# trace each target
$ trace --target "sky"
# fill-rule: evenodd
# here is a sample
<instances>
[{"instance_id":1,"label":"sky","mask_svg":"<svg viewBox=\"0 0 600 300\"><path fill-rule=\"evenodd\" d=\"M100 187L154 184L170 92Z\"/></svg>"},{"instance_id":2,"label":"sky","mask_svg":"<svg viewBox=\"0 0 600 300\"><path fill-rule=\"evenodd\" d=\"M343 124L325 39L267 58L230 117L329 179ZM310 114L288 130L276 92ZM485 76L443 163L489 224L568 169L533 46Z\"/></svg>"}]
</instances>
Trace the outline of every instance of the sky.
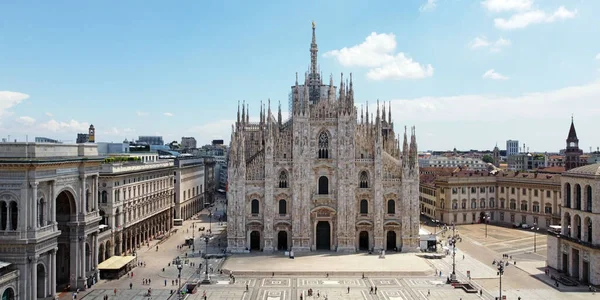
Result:
<instances>
[{"instance_id":1,"label":"sky","mask_svg":"<svg viewBox=\"0 0 600 300\"><path fill-rule=\"evenodd\" d=\"M532 151L556 152L564 147L572 115L583 151L600 146L596 131L600 108L600 0L447 0L357 1L353 0L257 1L23 1L0 1L0 137L25 141L40 136L72 142L92 124L96 127L96 141L117 142L143 135L163 135L166 142L193 135L201 146L215 139L229 140L239 101L249 103L251 120L258 120L260 103L270 101L275 112L279 101L286 116L288 108L288 93L297 73L307 72L310 63L311 21L315 22L319 51L318 62L326 82L332 73L337 86L342 74L352 73L356 105L374 111L376 101L391 103L393 120L398 133L406 126L415 126L420 150L474 149L487 150L497 145L503 150L507 139L517 139Z\"/></svg>"}]
</instances>

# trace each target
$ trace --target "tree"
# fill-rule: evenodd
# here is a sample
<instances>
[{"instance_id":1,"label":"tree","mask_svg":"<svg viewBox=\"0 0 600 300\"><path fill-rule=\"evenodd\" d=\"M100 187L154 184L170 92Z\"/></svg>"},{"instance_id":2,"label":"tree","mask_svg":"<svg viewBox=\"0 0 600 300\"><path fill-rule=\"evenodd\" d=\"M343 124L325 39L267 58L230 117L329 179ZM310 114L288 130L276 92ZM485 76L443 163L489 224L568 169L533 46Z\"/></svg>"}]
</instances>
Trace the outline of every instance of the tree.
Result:
<instances>
[{"instance_id":1,"label":"tree","mask_svg":"<svg viewBox=\"0 0 600 300\"><path fill-rule=\"evenodd\" d=\"M494 162L492 156L491 156L488 154L487 154L482 157L482 161L486 163L492 163Z\"/></svg>"}]
</instances>

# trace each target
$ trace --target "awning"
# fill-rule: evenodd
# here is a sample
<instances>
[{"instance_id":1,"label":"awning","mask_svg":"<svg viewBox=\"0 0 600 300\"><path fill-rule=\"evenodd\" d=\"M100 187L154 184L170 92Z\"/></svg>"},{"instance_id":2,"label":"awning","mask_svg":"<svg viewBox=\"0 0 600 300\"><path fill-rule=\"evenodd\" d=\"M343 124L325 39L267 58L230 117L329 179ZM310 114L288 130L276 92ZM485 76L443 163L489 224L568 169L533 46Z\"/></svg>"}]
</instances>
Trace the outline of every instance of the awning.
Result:
<instances>
[{"instance_id":1,"label":"awning","mask_svg":"<svg viewBox=\"0 0 600 300\"><path fill-rule=\"evenodd\" d=\"M103 270L117 270L122 268L132 261L137 257L135 256L113 256L98 265L98 269Z\"/></svg>"},{"instance_id":2,"label":"awning","mask_svg":"<svg viewBox=\"0 0 600 300\"><path fill-rule=\"evenodd\" d=\"M0 261L0 269L8 266L12 264L8 262L6 262Z\"/></svg>"}]
</instances>

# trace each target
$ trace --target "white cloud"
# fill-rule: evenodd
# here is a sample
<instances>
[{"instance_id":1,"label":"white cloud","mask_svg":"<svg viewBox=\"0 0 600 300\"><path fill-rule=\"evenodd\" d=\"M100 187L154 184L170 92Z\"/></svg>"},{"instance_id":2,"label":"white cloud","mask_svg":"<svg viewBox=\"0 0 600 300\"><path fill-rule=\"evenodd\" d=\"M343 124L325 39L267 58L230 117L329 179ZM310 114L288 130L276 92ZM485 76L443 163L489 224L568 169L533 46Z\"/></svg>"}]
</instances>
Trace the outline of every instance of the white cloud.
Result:
<instances>
[{"instance_id":1,"label":"white cloud","mask_svg":"<svg viewBox=\"0 0 600 300\"><path fill-rule=\"evenodd\" d=\"M596 138L594 123L600 113L600 107L596 104L600 96L600 80L593 83L540 92L524 93L513 96L495 95L462 95L405 99L395 98L392 102L392 116L396 124L413 124L417 126L418 139L420 146L420 150L431 149L441 150L450 149L454 146L473 147L472 149L491 149L496 142L509 139L522 139L536 151L557 151L563 147L572 113L574 114L581 148L586 149L590 146L596 146L594 139ZM428 139L424 132L433 132L437 137ZM536 134L532 136L529 131L523 128L537 128ZM481 140L473 141L473 135L481 136ZM582 146L583 141L587 144Z\"/></svg>"},{"instance_id":2,"label":"white cloud","mask_svg":"<svg viewBox=\"0 0 600 300\"><path fill-rule=\"evenodd\" d=\"M474 39L469 43L469 47L472 49L478 49L489 48L489 50L493 52L497 52L501 50L501 49L509 46L512 44L511 41L502 37L498 38L495 42L489 41L486 36L479 36Z\"/></svg>"},{"instance_id":3,"label":"white cloud","mask_svg":"<svg viewBox=\"0 0 600 300\"><path fill-rule=\"evenodd\" d=\"M367 77L374 80L393 79L412 79L429 77L433 75L433 67L430 65L422 65L414 61L402 52L394 53L397 45L394 34L378 34L374 32L367 37L363 43L351 47L347 47L337 50L333 50L325 53L323 57L333 57L342 65L348 67L352 66L367 67L372 69L367 73Z\"/></svg>"},{"instance_id":4,"label":"white cloud","mask_svg":"<svg viewBox=\"0 0 600 300\"><path fill-rule=\"evenodd\" d=\"M600 53L598 53L595 57L596 60L600 60Z\"/></svg>"},{"instance_id":5,"label":"white cloud","mask_svg":"<svg viewBox=\"0 0 600 300\"><path fill-rule=\"evenodd\" d=\"M494 69L491 69L487 71L482 75L482 78L486 79L501 80L505 80L509 79L508 77L496 72Z\"/></svg>"},{"instance_id":6,"label":"white cloud","mask_svg":"<svg viewBox=\"0 0 600 300\"><path fill-rule=\"evenodd\" d=\"M17 117L16 121L21 124L25 126L30 126L34 124L35 124L36 120L34 118L27 116L22 116L18 118Z\"/></svg>"},{"instance_id":7,"label":"white cloud","mask_svg":"<svg viewBox=\"0 0 600 300\"><path fill-rule=\"evenodd\" d=\"M138 111L136 111L136 115L139 116L147 116L148 114L148 112Z\"/></svg>"},{"instance_id":8,"label":"white cloud","mask_svg":"<svg viewBox=\"0 0 600 300\"><path fill-rule=\"evenodd\" d=\"M169 112L165 112L164 114L163 112L163 115L169 117L173 117L174 115L174 114Z\"/></svg>"},{"instance_id":9,"label":"white cloud","mask_svg":"<svg viewBox=\"0 0 600 300\"><path fill-rule=\"evenodd\" d=\"M51 114L53 113L47 112L44 114L49 117L53 117L55 115Z\"/></svg>"},{"instance_id":10,"label":"white cloud","mask_svg":"<svg viewBox=\"0 0 600 300\"><path fill-rule=\"evenodd\" d=\"M0 91L0 117L1 117L5 114L7 114L8 109L9 109L17 105L23 101L29 98L29 95L23 93L7 91Z\"/></svg>"},{"instance_id":11,"label":"white cloud","mask_svg":"<svg viewBox=\"0 0 600 300\"><path fill-rule=\"evenodd\" d=\"M493 12L516 11L522 11L529 10L532 6L534 0L485 0L480 3L488 10Z\"/></svg>"},{"instance_id":12,"label":"white cloud","mask_svg":"<svg viewBox=\"0 0 600 300\"><path fill-rule=\"evenodd\" d=\"M89 128L89 123L85 122L80 122L75 120L71 120L66 122L62 121L58 121L53 119L39 125L41 131L47 132L60 133L67 133L74 134L78 133L87 132Z\"/></svg>"},{"instance_id":13,"label":"white cloud","mask_svg":"<svg viewBox=\"0 0 600 300\"><path fill-rule=\"evenodd\" d=\"M546 12L539 10L534 10L522 12L513 15L508 19L502 18L498 18L494 19L495 27L501 29L506 30L521 29L526 27L532 24L547 23L551 23L556 21L568 19L573 18L577 14L577 10L568 11L565 7L561 6L552 14L547 14Z\"/></svg>"},{"instance_id":14,"label":"white cloud","mask_svg":"<svg viewBox=\"0 0 600 300\"><path fill-rule=\"evenodd\" d=\"M437 0L427 0L425 1L427 2L420 6L419 11L423 12L426 11L430 11L435 9L437 5Z\"/></svg>"},{"instance_id":15,"label":"white cloud","mask_svg":"<svg viewBox=\"0 0 600 300\"><path fill-rule=\"evenodd\" d=\"M476 37L469 45L471 49L474 49L487 47L491 45L487 38L488 37L482 36L478 37Z\"/></svg>"}]
</instances>

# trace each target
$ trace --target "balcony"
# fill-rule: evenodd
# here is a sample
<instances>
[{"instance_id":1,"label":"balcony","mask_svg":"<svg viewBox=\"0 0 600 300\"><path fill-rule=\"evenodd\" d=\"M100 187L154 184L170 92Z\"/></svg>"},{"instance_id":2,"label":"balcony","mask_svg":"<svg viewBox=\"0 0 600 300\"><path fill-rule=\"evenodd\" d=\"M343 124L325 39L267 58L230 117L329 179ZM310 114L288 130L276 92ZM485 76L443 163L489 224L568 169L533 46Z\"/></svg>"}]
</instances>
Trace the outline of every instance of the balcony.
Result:
<instances>
[{"instance_id":1,"label":"balcony","mask_svg":"<svg viewBox=\"0 0 600 300\"><path fill-rule=\"evenodd\" d=\"M562 234L558 234L557 237L567 240L571 242L579 244L589 248L594 248L592 249L600 250L600 244L595 244L584 241L577 238L572 237L565 235L561 233Z\"/></svg>"},{"instance_id":2,"label":"balcony","mask_svg":"<svg viewBox=\"0 0 600 300\"><path fill-rule=\"evenodd\" d=\"M328 206L332 206L333 201L332 199L333 195L329 194L314 194L312 198L313 200L314 205L319 206L324 205Z\"/></svg>"}]
</instances>

